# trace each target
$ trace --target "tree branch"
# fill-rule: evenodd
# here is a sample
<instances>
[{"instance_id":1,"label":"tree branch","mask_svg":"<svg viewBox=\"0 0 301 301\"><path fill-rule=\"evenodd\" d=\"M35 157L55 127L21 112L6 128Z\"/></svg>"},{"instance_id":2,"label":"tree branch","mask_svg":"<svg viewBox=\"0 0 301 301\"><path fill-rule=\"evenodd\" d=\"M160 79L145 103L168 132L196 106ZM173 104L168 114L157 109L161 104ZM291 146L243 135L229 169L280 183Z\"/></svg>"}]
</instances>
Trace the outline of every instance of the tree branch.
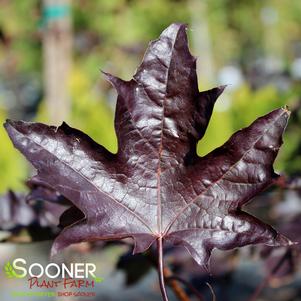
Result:
<instances>
[{"instance_id":1,"label":"tree branch","mask_svg":"<svg viewBox=\"0 0 301 301\"><path fill-rule=\"evenodd\" d=\"M190 301L190 300L187 294L182 289L178 284L177 282L181 282L184 285L189 288L189 289L194 295L198 297L200 301L205 301L204 297L202 296L196 288L183 278L173 275L172 276L170 270L169 273L167 271L166 275L170 274L170 276L165 276L166 278L166 280L168 280L174 291L181 301ZM179 295L175 292L178 292L179 290ZM179 287L180 289L180 290L178 289Z\"/></svg>"}]
</instances>

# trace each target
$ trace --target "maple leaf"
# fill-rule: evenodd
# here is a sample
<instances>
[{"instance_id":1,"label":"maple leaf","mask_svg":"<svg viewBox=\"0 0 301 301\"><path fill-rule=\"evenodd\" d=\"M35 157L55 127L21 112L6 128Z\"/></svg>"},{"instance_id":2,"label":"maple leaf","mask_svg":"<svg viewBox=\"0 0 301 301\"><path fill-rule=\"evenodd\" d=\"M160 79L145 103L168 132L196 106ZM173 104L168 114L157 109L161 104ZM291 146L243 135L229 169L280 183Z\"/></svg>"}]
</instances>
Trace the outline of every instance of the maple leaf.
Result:
<instances>
[{"instance_id":1,"label":"maple leaf","mask_svg":"<svg viewBox=\"0 0 301 301\"><path fill-rule=\"evenodd\" d=\"M143 252L157 241L159 260L159 271L162 271L162 241L185 247L199 264L205 264L214 248L226 250L250 244L285 245L290 244L289 240L276 232L273 228L241 210L242 205L271 184L277 177L272 166L282 141L281 137L290 114L287 109L278 109L258 119L248 127L237 132L222 146L202 158L196 155L196 143L204 136L215 102L225 87L219 87L199 93L196 71L196 58L189 53L185 24L171 24L161 35L158 40L151 42L139 67L131 81L125 81L107 73L106 77L118 91L115 121L115 128L118 140L118 153L112 154L81 131L71 128L65 122L59 127L19 121L7 121L5 127L16 148L20 150L38 171L37 178L50 186L72 202L84 213L85 217L64 229L53 244L52 255L73 243L102 239L120 239L131 236L135 242L134 253ZM161 272L160 284L162 289L163 277ZM164 301L168 298L163 293Z\"/></svg>"}]
</instances>

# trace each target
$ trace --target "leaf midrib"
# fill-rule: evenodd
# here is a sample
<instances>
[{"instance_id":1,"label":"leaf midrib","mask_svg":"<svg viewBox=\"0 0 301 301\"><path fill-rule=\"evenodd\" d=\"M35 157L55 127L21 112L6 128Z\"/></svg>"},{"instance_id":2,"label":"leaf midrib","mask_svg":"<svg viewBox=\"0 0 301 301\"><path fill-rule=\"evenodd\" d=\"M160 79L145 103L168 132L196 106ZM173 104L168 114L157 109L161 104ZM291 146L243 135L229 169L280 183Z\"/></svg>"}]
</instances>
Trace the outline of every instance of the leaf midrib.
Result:
<instances>
[{"instance_id":1,"label":"leaf midrib","mask_svg":"<svg viewBox=\"0 0 301 301\"><path fill-rule=\"evenodd\" d=\"M171 64L173 57L174 48L177 41L180 28L179 29L175 37L172 44L171 51L170 59L167 65L167 74L164 85L165 85L165 90L164 97L162 101L162 117L160 129L160 142L158 154L158 160L157 173L156 171L157 177L157 222L158 232L159 236L165 236L161 234L162 230L162 211L161 190L161 164L162 160L163 142L164 135L163 134L164 127L165 111L165 104L167 96L168 86L170 74L170 70Z\"/></svg>"}]
</instances>

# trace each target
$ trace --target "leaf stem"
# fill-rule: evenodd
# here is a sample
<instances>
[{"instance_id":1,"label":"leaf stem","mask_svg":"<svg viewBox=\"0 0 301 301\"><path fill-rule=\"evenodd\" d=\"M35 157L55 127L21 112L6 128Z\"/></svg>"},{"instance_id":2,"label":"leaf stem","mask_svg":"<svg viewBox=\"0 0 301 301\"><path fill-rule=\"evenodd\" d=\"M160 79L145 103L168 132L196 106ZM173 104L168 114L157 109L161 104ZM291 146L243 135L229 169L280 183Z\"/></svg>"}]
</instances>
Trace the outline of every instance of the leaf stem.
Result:
<instances>
[{"instance_id":1,"label":"leaf stem","mask_svg":"<svg viewBox=\"0 0 301 301\"><path fill-rule=\"evenodd\" d=\"M163 268L164 270L163 263L163 250L162 237L159 237L157 240L158 258L158 271L160 288L163 300L165 301L169 301L168 298L166 291L164 277L164 273Z\"/></svg>"}]
</instances>

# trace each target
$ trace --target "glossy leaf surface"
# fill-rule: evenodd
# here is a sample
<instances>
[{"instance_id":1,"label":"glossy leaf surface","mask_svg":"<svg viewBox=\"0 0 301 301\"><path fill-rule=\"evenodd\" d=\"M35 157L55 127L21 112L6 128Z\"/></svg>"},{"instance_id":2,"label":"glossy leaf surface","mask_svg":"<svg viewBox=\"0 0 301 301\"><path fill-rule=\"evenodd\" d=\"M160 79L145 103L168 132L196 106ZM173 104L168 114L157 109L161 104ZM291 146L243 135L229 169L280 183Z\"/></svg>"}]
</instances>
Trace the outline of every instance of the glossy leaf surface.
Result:
<instances>
[{"instance_id":1,"label":"glossy leaf surface","mask_svg":"<svg viewBox=\"0 0 301 301\"><path fill-rule=\"evenodd\" d=\"M19 121L7 121L5 127L16 148L20 150L38 171L37 179L53 188L70 201L84 213L85 217L65 228L55 241L52 254L73 243L103 239L120 239L131 236L135 242L134 252L143 252L159 238L165 242L186 247L198 264L206 264L213 248L230 249L250 244L264 243L268 245L288 245L290 241L276 232L273 228L241 210L244 204L271 184L277 177L272 166L282 141L282 136L290 113L285 109L278 109L258 119L248 127L237 132L222 146L202 158L196 155L196 144L204 135L216 100L225 87L219 87L199 93L196 71L196 59L189 52L185 25L172 23L161 35L159 39L151 42L139 67L131 81L125 81L106 73L107 78L117 90L118 96L115 119L115 128L118 140L118 154L112 154L85 134L63 123L59 128L39 123L31 123Z\"/></svg>"}]
</instances>

